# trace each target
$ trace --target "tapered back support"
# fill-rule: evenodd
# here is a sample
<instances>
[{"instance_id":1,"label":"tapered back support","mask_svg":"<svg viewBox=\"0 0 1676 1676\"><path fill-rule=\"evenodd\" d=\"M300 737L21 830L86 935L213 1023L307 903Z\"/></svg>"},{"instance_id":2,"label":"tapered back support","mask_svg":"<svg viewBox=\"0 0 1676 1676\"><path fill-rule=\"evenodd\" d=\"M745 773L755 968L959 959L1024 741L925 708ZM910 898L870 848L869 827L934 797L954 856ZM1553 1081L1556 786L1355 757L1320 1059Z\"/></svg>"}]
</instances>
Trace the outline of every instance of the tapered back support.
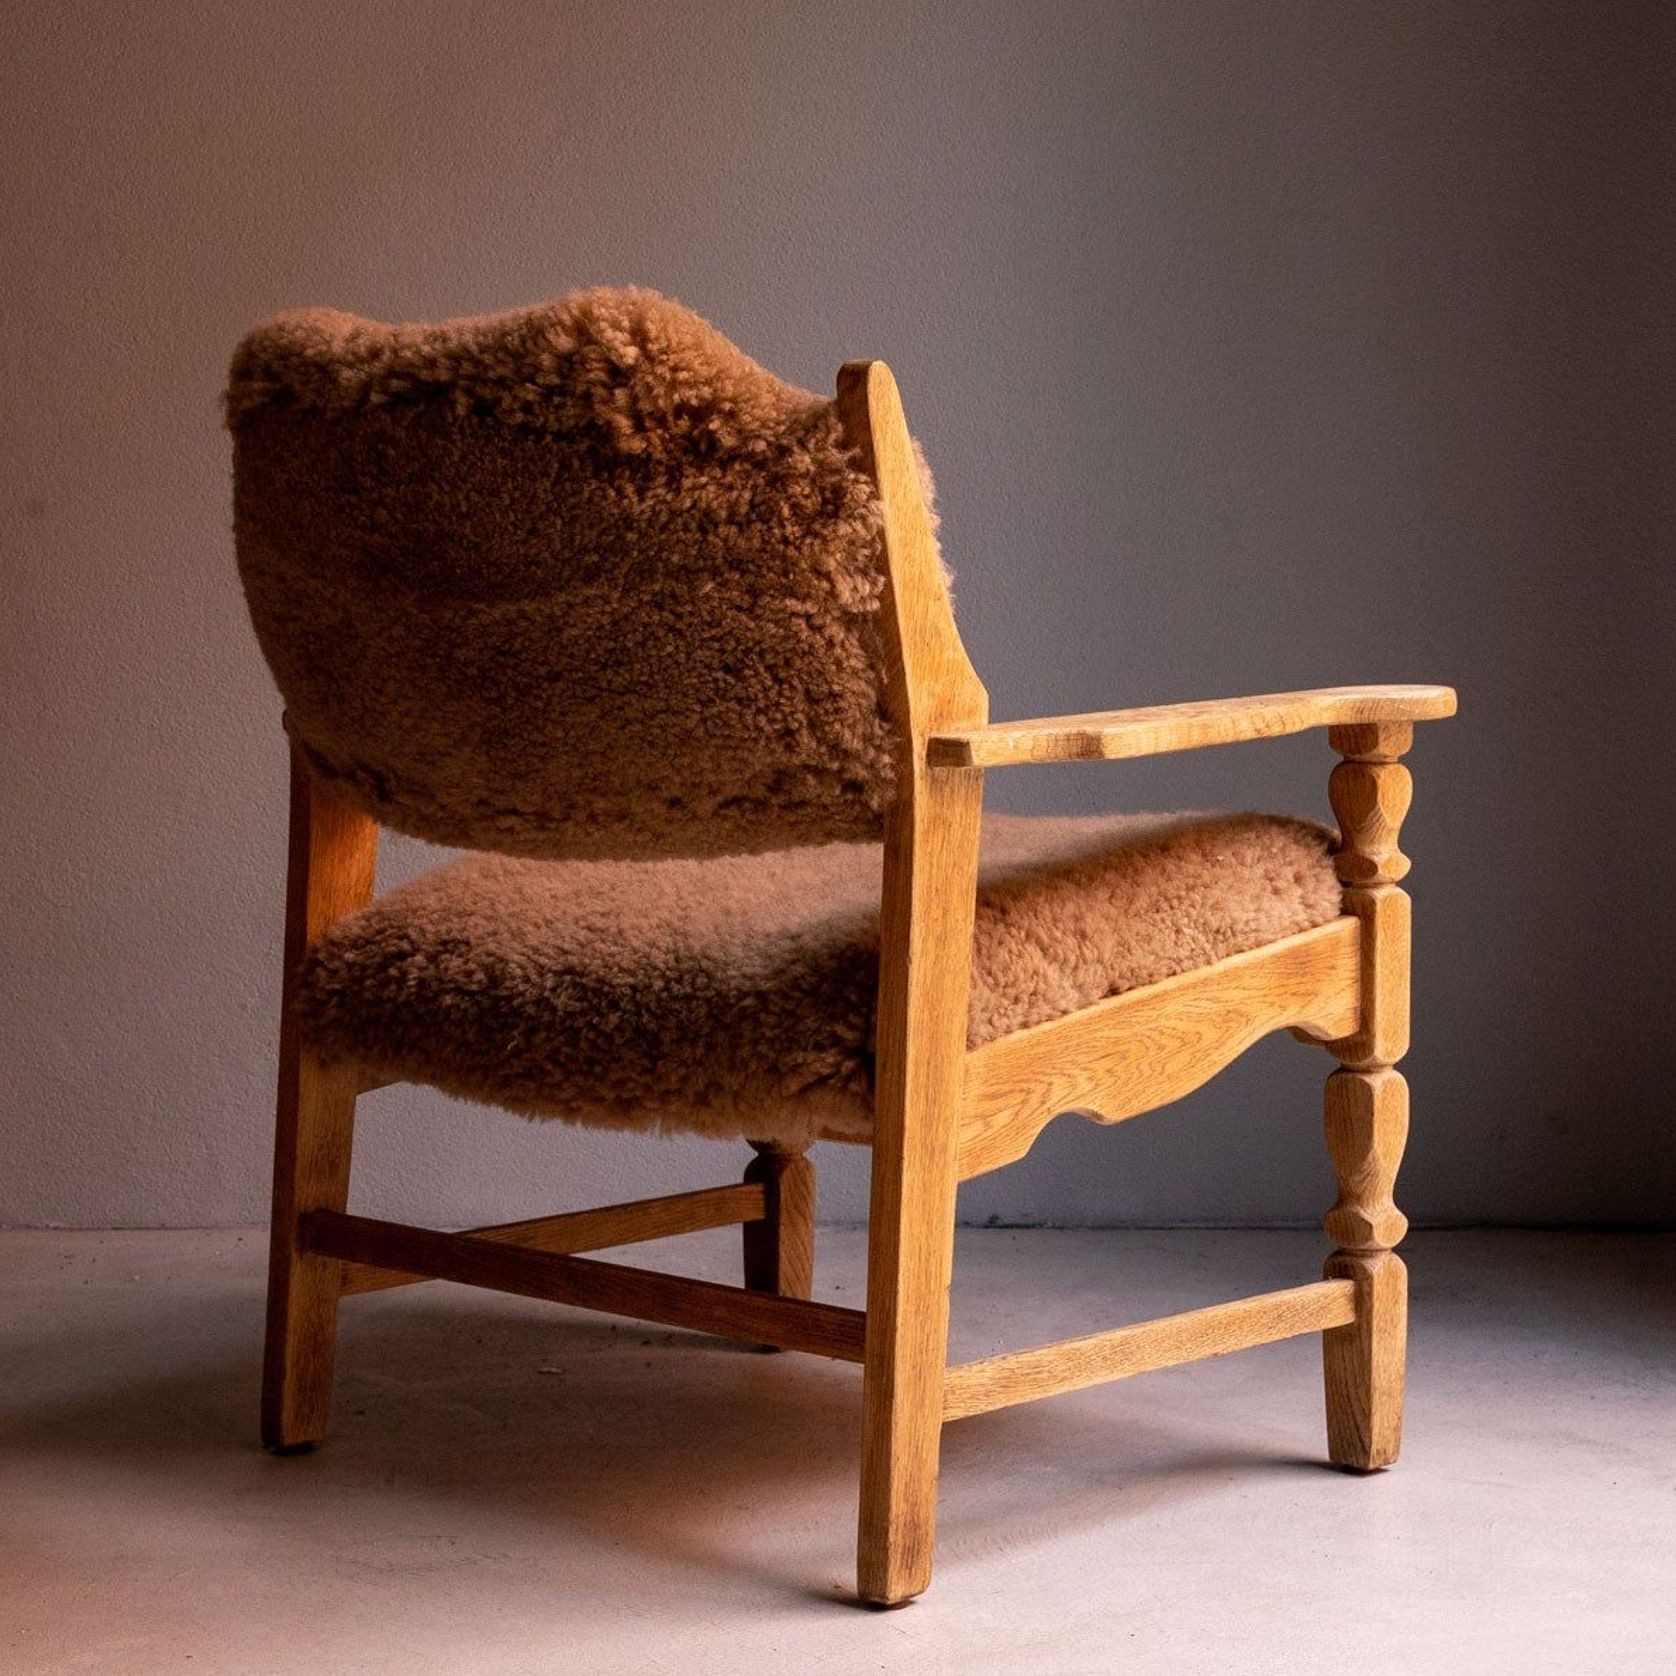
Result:
<instances>
[{"instance_id":1,"label":"tapered back support","mask_svg":"<svg viewBox=\"0 0 1676 1676\"><path fill-rule=\"evenodd\" d=\"M291 734L317 774L385 824L441 842L529 855L630 858L716 854L877 835L894 796L908 720L873 461L862 459L833 402L782 383L687 310L648 292L597 290L513 314L395 328L320 309L279 315L239 346L229 387L239 565L257 635L287 705ZM915 470L915 500L929 545L928 485ZM949 607L939 569L932 590Z\"/></svg>"},{"instance_id":2,"label":"tapered back support","mask_svg":"<svg viewBox=\"0 0 1676 1676\"><path fill-rule=\"evenodd\" d=\"M848 362L839 374L837 408L845 442L877 489L882 522L886 592L882 617L888 712L910 748L897 756L900 768L921 767L917 747L933 729L981 723L987 716L987 696L970 662L956 627L945 571L936 542L927 476L908 429L894 375L883 361Z\"/></svg>"}]
</instances>

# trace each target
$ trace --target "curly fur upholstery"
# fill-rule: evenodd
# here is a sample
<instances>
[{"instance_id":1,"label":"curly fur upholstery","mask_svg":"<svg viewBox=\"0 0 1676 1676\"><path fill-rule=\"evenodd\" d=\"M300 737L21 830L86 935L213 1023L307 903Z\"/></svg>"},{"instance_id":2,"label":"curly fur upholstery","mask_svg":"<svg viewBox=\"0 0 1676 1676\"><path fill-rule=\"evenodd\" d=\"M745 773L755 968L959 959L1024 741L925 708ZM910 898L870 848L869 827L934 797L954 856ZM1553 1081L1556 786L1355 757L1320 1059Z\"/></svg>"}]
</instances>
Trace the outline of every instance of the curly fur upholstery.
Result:
<instances>
[{"instance_id":1,"label":"curly fur upholstery","mask_svg":"<svg viewBox=\"0 0 1676 1676\"><path fill-rule=\"evenodd\" d=\"M321 1056L530 1113L597 1125L787 1140L869 1136L881 857L876 838L894 782L895 735L883 701L881 521L874 486L845 449L833 403L776 380L690 312L649 292L593 290L504 316L395 328L320 309L281 315L250 334L235 356L226 407L235 442L235 521L241 574L260 641L287 703L293 737L315 770L382 823L482 852L419 878L329 929L307 957L297 1002L305 1036ZM986 822L968 1039L979 1043L1332 919L1341 903L1323 828L1242 814Z\"/></svg>"},{"instance_id":2,"label":"curly fur upholstery","mask_svg":"<svg viewBox=\"0 0 1676 1676\"><path fill-rule=\"evenodd\" d=\"M884 581L874 486L845 451L832 402L777 380L691 312L648 291L596 289L505 315L394 327L323 309L285 313L252 331L235 354L226 403L234 438L235 528L241 574L261 645L287 703L291 732L316 769L382 823L442 842L542 857L702 856L877 836L892 783L893 736L884 713L877 615Z\"/></svg>"},{"instance_id":3,"label":"curly fur upholstery","mask_svg":"<svg viewBox=\"0 0 1676 1676\"><path fill-rule=\"evenodd\" d=\"M483 854L445 866L395 890L329 931L306 963L299 1000L304 1031L319 1054L517 1110L599 1126L805 1142L819 1131L863 1140L869 1135L881 852L876 844L837 844L759 856L635 863L537 862ZM972 1045L1333 919L1341 909L1327 831L1307 822L1253 815L986 820L969 1031Z\"/></svg>"}]
</instances>

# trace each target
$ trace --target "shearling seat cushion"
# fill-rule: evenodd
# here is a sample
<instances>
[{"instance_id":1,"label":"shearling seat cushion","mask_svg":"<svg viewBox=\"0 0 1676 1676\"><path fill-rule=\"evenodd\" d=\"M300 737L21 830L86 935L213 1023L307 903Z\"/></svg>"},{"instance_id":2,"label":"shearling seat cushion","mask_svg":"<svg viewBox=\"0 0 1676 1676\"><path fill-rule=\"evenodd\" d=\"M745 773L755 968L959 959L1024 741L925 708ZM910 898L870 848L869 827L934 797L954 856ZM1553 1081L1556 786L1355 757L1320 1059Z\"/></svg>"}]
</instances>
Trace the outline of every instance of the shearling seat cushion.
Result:
<instances>
[{"instance_id":1,"label":"shearling seat cushion","mask_svg":"<svg viewBox=\"0 0 1676 1676\"><path fill-rule=\"evenodd\" d=\"M298 999L305 1034L319 1055L519 1111L598 1126L804 1142L821 1132L864 1140L870 1131L881 846L846 842L755 856L631 863L555 862L476 854L407 883L329 930L306 964ZM1326 829L1300 820L1239 814L1068 818L989 817L985 823L968 1040L974 1045L1330 920L1341 910Z\"/></svg>"},{"instance_id":2,"label":"shearling seat cushion","mask_svg":"<svg viewBox=\"0 0 1676 1676\"><path fill-rule=\"evenodd\" d=\"M873 481L846 447L833 400L780 381L688 309L646 290L599 288L500 315L397 327L326 309L292 310L254 329L237 350L225 399L234 441L235 532L240 572L258 639L288 706L290 731L316 772L384 824L442 843L552 859L692 857L877 837L894 787L894 742L883 691L881 514Z\"/></svg>"}]
</instances>

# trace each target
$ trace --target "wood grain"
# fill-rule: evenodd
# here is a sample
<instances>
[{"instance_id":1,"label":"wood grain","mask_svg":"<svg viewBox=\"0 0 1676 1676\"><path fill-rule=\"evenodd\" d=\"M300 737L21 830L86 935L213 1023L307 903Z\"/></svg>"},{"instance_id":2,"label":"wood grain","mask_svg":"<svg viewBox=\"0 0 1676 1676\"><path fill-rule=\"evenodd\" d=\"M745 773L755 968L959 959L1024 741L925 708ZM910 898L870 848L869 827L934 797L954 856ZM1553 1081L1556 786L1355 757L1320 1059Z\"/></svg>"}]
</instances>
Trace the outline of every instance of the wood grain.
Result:
<instances>
[{"instance_id":1,"label":"wood grain","mask_svg":"<svg viewBox=\"0 0 1676 1676\"><path fill-rule=\"evenodd\" d=\"M603 1207L464 1230L467 1237L562 1254L574 1254L736 1224L753 1225L766 1215L763 1186L748 1182ZM433 1277L353 1264L343 1265L342 1292L345 1296L419 1283Z\"/></svg>"},{"instance_id":2,"label":"wood grain","mask_svg":"<svg viewBox=\"0 0 1676 1676\"><path fill-rule=\"evenodd\" d=\"M1326 1137L1339 1195L1324 1221L1325 1231L1342 1253L1373 1254L1392 1248L1403 1239L1409 1224L1394 1203L1394 1184L1406 1144L1409 1123L1408 1086L1400 1071L1388 1067L1368 1072L1341 1070L1329 1077L1326 1092Z\"/></svg>"},{"instance_id":3,"label":"wood grain","mask_svg":"<svg viewBox=\"0 0 1676 1676\"><path fill-rule=\"evenodd\" d=\"M1411 786L1400 760L1417 721L1453 714L1455 694L1440 686L1339 688L987 725L987 700L956 629L913 446L892 374L877 361L844 367L836 401L847 443L878 486L886 580L882 613L887 707L900 744L897 788L885 834L866 1314L812 1301L814 1174L807 1157L762 1144L739 1185L449 1234L354 1216L346 1212L355 1093L384 1079L320 1066L299 1045L289 1003L295 970L311 940L371 893L377 828L293 764L290 868L263 1435L277 1448L312 1443L325 1428L339 1296L437 1278L863 1363L863 1435L856 1580L862 1600L896 1605L924 1589L932 1571L940 1432L945 1420L1311 1331L1323 1333L1330 1451L1342 1466L1378 1466L1395 1457L1400 1438L1406 1281L1393 1247L1405 1226L1391 1194L1407 1121L1407 1086L1392 1066L1408 1044L1408 901L1396 884L1408 867L1398 844ZM1345 915L1332 923L965 1053L983 768L1013 763L1138 757L1322 727L1343 759L1328 788L1345 836L1337 857ZM1320 1282L951 1368L946 1367L956 1182L1021 1157L1054 1114L1068 1109L1111 1123L1174 1100L1202 1083L1263 1034L1286 1026L1325 1044L1344 1066L1328 1084L1328 1144L1340 1190L1326 1226L1338 1245ZM746 1286L729 1287L577 1256L577 1252L739 1222Z\"/></svg>"},{"instance_id":4,"label":"wood grain","mask_svg":"<svg viewBox=\"0 0 1676 1676\"><path fill-rule=\"evenodd\" d=\"M1408 1226L1394 1202L1394 1185L1408 1130L1408 1087L1392 1065L1408 1047L1410 900L1394 883L1408 870L1397 843L1412 791L1407 771L1397 760L1412 742L1412 729L1405 722L1335 727L1329 742L1346 757L1333 776L1330 795L1343 832L1336 861L1347 908L1362 930L1359 1029L1350 1037L1324 1044L1345 1066L1329 1077L1326 1094L1326 1136L1339 1194L1324 1223L1337 1248L1324 1267L1327 1277L1352 1281L1356 1294L1356 1319L1322 1335L1329 1456L1334 1463L1358 1471L1378 1470L1396 1460L1400 1448L1406 1359L1407 1271L1393 1250Z\"/></svg>"},{"instance_id":5,"label":"wood grain","mask_svg":"<svg viewBox=\"0 0 1676 1676\"><path fill-rule=\"evenodd\" d=\"M1403 1423L1407 1320L1407 1268L1394 1251L1370 1253L1335 1253L1325 1264L1326 1277L1351 1281L1355 1289L1354 1321L1323 1333L1323 1366L1330 1460L1336 1465L1355 1472L1379 1471L1399 1459Z\"/></svg>"},{"instance_id":6,"label":"wood grain","mask_svg":"<svg viewBox=\"0 0 1676 1676\"><path fill-rule=\"evenodd\" d=\"M298 1450L319 1442L327 1425L337 1330L339 1268L304 1251L298 1240L299 1218L314 1210L344 1209L349 1189L354 1108L360 1079L353 1067L323 1067L301 1044L294 1014L295 981L307 949L332 923L369 901L375 880L377 823L337 797L326 783L316 781L295 749L291 754L287 890L268 1292L260 1420L263 1443L276 1451Z\"/></svg>"},{"instance_id":7,"label":"wood grain","mask_svg":"<svg viewBox=\"0 0 1676 1676\"><path fill-rule=\"evenodd\" d=\"M1446 687L1425 684L1333 688L1079 714L963 728L940 728L927 742L927 760L936 768L991 767L1036 762L1134 758L1283 735L1325 726L1396 723L1447 717L1456 711L1456 694Z\"/></svg>"},{"instance_id":8,"label":"wood grain","mask_svg":"<svg viewBox=\"0 0 1676 1676\"><path fill-rule=\"evenodd\" d=\"M765 1342L841 1360L860 1362L864 1355L865 1317L860 1311L799 1299L786 1298L592 1259L523 1248L501 1242L381 1221L327 1210L303 1218L301 1237L305 1249L319 1257L375 1266L744 1340Z\"/></svg>"},{"instance_id":9,"label":"wood grain","mask_svg":"<svg viewBox=\"0 0 1676 1676\"><path fill-rule=\"evenodd\" d=\"M1324 1043L1328 1051L1349 1068L1373 1070L1400 1060L1408 1050L1410 1035L1409 973L1412 907L1406 892L1391 886L1346 888L1342 895L1344 910L1361 924L1362 934L1358 964L1359 1017L1352 1033Z\"/></svg>"},{"instance_id":10,"label":"wood grain","mask_svg":"<svg viewBox=\"0 0 1676 1676\"><path fill-rule=\"evenodd\" d=\"M1060 1113L1074 1112L1100 1123L1115 1123L1174 1101L1201 1085L1266 1033L1296 1026L1315 1036L1342 1036L1357 1025L1361 928L1356 918L1344 918L1117 997L975 1049L967 1056L957 1166L964 1180L1023 1158L1047 1123Z\"/></svg>"},{"instance_id":11,"label":"wood grain","mask_svg":"<svg viewBox=\"0 0 1676 1676\"><path fill-rule=\"evenodd\" d=\"M1357 833L1357 847L1340 849L1334 859L1339 878L1346 885L1367 886L1397 882L1408 873L1411 863L1398 847L1400 829L1413 795L1410 771L1400 762L1343 760L1334 768L1329 779L1329 799L1341 829Z\"/></svg>"},{"instance_id":12,"label":"wood grain","mask_svg":"<svg viewBox=\"0 0 1676 1676\"><path fill-rule=\"evenodd\" d=\"M813 1292L816 1186L814 1167L803 1151L785 1149L767 1142L751 1142L758 1155L745 1168L744 1183L763 1195L763 1213L760 1219L746 1220L742 1231L744 1282L748 1289L807 1299Z\"/></svg>"},{"instance_id":13,"label":"wood grain","mask_svg":"<svg viewBox=\"0 0 1676 1676\"><path fill-rule=\"evenodd\" d=\"M885 643L888 711L901 732L905 767L923 764L926 742L935 733L983 727L989 702L959 635L924 493L919 464L893 374L883 361L847 362L838 375L836 405L846 444L877 484L882 515L886 592L880 623Z\"/></svg>"},{"instance_id":14,"label":"wood grain","mask_svg":"<svg viewBox=\"0 0 1676 1676\"><path fill-rule=\"evenodd\" d=\"M1291 1337L1340 1326L1355 1319L1355 1285L1349 1280L1332 1279L1225 1303L1070 1340L950 1367L945 1380L944 1419L952 1420Z\"/></svg>"},{"instance_id":15,"label":"wood grain","mask_svg":"<svg viewBox=\"0 0 1676 1676\"><path fill-rule=\"evenodd\" d=\"M934 730L979 726L988 705L956 632L906 420L890 369L876 362L846 365L839 378L838 407L847 440L880 488L888 589L884 614L890 710L903 746L896 799L886 824L878 1004L876 1093L870 1203L867 1320L857 1578L861 1599L896 1605L925 1589L932 1563L956 1184L955 1155L975 902L982 773L973 770L933 776L925 767L925 742Z\"/></svg>"}]
</instances>

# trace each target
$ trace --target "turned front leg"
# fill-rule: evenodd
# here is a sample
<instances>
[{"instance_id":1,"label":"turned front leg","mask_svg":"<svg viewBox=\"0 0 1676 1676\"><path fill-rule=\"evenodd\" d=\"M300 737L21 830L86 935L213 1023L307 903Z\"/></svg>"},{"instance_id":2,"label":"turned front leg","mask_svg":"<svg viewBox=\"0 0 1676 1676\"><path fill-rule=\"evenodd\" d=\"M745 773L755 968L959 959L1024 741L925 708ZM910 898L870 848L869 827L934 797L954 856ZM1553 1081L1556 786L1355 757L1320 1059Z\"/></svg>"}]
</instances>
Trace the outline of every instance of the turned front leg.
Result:
<instances>
[{"instance_id":1,"label":"turned front leg","mask_svg":"<svg viewBox=\"0 0 1676 1676\"><path fill-rule=\"evenodd\" d=\"M1397 885L1410 866L1398 847L1400 827L1409 805L1412 780L1399 758L1412 742L1409 724L1334 727L1330 742L1343 758L1333 772L1328 790L1343 835L1336 859L1345 910L1362 921L1361 1020L1355 1035L1327 1045L1344 1066L1329 1078L1326 1094L1327 1143L1338 1186L1338 1199L1324 1222L1336 1248L1325 1266L1326 1277L1351 1279L1356 1287L1356 1320L1323 1334L1329 1457L1337 1465L1366 1472L1392 1464L1400 1450L1406 1351L1407 1269L1394 1250L1408 1227L1392 1196L1408 1128L1408 1085L1394 1066L1409 1046L1410 899Z\"/></svg>"}]
</instances>

